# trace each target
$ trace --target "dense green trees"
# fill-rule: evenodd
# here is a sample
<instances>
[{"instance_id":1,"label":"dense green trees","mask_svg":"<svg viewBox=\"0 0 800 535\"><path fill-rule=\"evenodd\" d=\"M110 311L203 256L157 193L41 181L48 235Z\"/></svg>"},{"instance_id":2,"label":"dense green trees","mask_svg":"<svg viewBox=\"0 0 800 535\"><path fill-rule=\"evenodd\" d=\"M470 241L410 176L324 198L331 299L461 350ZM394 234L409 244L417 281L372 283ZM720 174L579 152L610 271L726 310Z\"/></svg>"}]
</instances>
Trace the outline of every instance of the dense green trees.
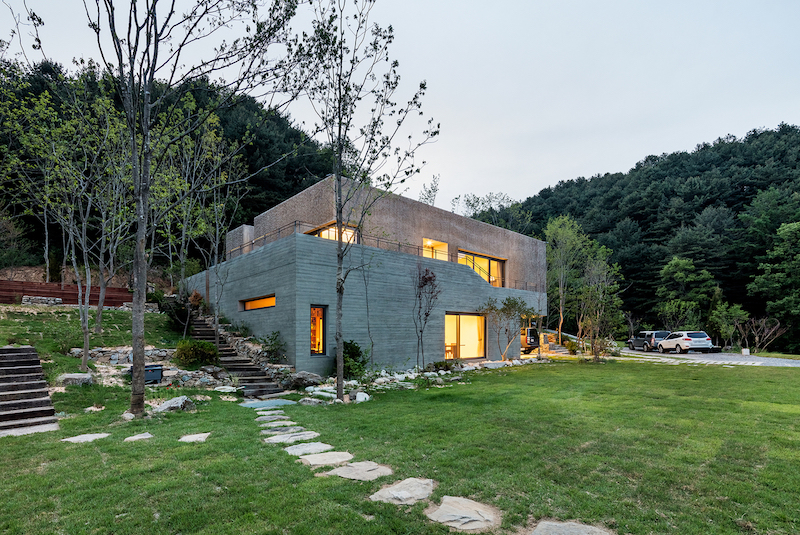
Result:
<instances>
[{"instance_id":1,"label":"dense green trees","mask_svg":"<svg viewBox=\"0 0 800 535\"><path fill-rule=\"evenodd\" d=\"M781 224L800 221L800 127L782 124L773 130L754 130L741 139L730 136L696 146L694 151L648 156L626 172L563 181L513 206L490 210L475 216L479 219L546 239L546 227L553 218L568 215L593 239L612 250L611 262L618 263L624 280L623 291L624 309L643 319L643 325L660 326L659 311L663 309L663 299L656 293L662 285L661 270L675 257L691 260L697 270L707 272L721 292L714 303L707 303L699 318L703 327L712 330L708 323L712 308L723 302L739 306L752 315L777 314L780 307L774 304L783 299L748 285L764 272L762 265L776 262L778 236ZM795 320L794 330L776 343L776 348L800 336L800 321ZM520 211L530 215L529 224L524 230L519 228Z\"/></svg>"}]
</instances>

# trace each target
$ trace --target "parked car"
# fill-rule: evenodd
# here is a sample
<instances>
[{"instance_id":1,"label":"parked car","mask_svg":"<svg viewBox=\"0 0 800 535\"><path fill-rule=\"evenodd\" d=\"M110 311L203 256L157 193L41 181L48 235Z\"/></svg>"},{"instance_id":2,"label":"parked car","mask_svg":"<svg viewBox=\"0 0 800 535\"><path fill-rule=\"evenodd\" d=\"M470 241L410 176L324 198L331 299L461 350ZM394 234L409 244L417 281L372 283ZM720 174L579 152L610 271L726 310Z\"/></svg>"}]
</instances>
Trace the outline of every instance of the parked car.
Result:
<instances>
[{"instance_id":1,"label":"parked car","mask_svg":"<svg viewBox=\"0 0 800 535\"><path fill-rule=\"evenodd\" d=\"M631 350L640 349L646 352L657 349L659 343L669 335L671 331L640 331L627 341L628 346Z\"/></svg>"},{"instance_id":2,"label":"parked car","mask_svg":"<svg viewBox=\"0 0 800 535\"><path fill-rule=\"evenodd\" d=\"M535 328L521 328L520 338L521 354L529 354L539 347L539 337Z\"/></svg>"},{"instance_id":3,"label":"parked car","mask_svg":"<svg viewBox=\"0 0 800 535\"><path fill-rule=\"evenodd\" d=\"M677 331L672 333L658 344L658 349L660 353L665 353L673 350L677 353L683 353L692 350L706 353L712 352L713 348L712 340L708 334L702 331Z\"/></svg>"}]
</instances>

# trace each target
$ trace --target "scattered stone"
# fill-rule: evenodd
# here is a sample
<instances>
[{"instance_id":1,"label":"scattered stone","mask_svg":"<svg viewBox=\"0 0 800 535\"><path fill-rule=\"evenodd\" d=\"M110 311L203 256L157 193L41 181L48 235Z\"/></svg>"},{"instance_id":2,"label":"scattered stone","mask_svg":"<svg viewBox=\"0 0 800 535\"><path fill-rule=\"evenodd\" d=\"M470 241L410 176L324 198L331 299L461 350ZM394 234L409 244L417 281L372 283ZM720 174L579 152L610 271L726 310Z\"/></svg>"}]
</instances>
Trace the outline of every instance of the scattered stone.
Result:
<instances>
[{"instance_id":1,"label":"scattered stone","mask_svg":"<svg viewBox=\"0 0 800 535\"><path fill-rule=\"evenodd\" d=\"M299 426L290 426L288 427L280 427L265 429L260 432L263 435L277 435L286 434L297 433L307 430L303 427Z\"/></svg>"},{"instance_id":2,"label":"scattered stone","mask_svg":"<svg viewBox=\"0 0 800 535\"><path fill-rule=\"evenodd\" d=\"M347 452L326 452L324 453L317 453L300 456L300 460L302 463L314 468L321 466L333 466L342 464L350 461L353 457L353 455Z\"/></svg>"},{"instance_id":3,"label":"scattered stone","mask_svg":"<svg viewBox=\"0 0 800 535\"><path fill-rule=\"evenodd\" d=\"M212 434L209 431L208 433L204 433L185 435L180 438L178 442L193 443L198 443L205 442L208 437Z\"/></svg>"},{"instance_id":4,"label":"scattered stone","mask_svg":"<svg viewBox=\"0 0 800 535\"><path fill-rule=\"evenodd\" d=\"M192 399L196 401L210 401L212 398L210 396L204 395L196 395L192 396Z\"/></svg>"},{"instance_id":5,"label":"scattered stone","mask_svg":"<svg viewBox=\"0 0 800 535\"><path fill-rule=\"evenodd\" d=\"M418 501L427 499L431 496L435 485L432 479L408 478L390 486L384 488L369 497L371 501L379 501L399 505L412 505Z\"/></svg>"},{"instance_id":6,"label":"scattered stone","mask_svg":"<svg viewBox=\"0 0 800 535\"><path fill-rule=\"evenodd\" d=\"M304 431L302 432L277 435L263 439L265 443L274 444L292 444L294 443L313 439L318 437L319 433L312 431Z\"/></svg>"},{"instance_id":7,"label":"scattered stone","mask_svg":"<svg viewBox=\"0 0 800 535\"><path fill-rule=\"evenodd\" d=\"M325 399L336 399L337 395L334 393L322 391L314 391L312 394L313 396L318 397Z\"/></svg>"},{"instance_id":8,"label":"scattered stone","mask_svg":"<svg viewBox=\"0 0 800 535\"><path fill-rule=\"evenodd\" d=\"M235 402L239 399L233 396L226 396L224 395L219 398L222 401L224 401Z\"/></svg>"},{"instance_id":9,"label":"scattered stone","mask_svg":"<svg viewBox=\"0 0 800 535\"><path fill-rule=\"evenodd\" d=\"M320 375L304 371L290 374L281 382L281 385L284 389L291 390L303 389L309 386L315 386L323 383L326 381Z\"/></svg>"},{"instance_id":10,"label":"scattered stone","mask_svg":"<svg viewBox=\"0 0 800 535\"><path fill-rule=\"evenodd\" d=\"M363 392L357 392L355 398L355 402L358 403L369 401L371 398L367 393Z\"/></svg>"},{"instance_id":11,"label":"scattered stone","mask_svg":"<svg viewBox=\"0 0 800 535\"><path fill-rule=\"evenodd\" d=\"M297 402L289 400L281 399L269 399L271 400L253 401L247 401L239 404L241 406L255 409L268 408L272 408L281 406L286 405L290 405L297 404Z\"/></svg>"},{"instance_id":12,"label":"scattered stone","mask_svg":"<svg viewBox=\"0 0 800 535\"><path fill-rule=\"evenodd\" d=\"M492 529L500 526L502 518L501 513L495 508L465 498L444 496L440 506L433 505L425 510L425 514L433 521L438 522L453 528L461 530L480 531Z\"/></svg>"},{"instance_id":13,"label":"scattered stone","mask_svg":"<svg viewBox=\"0 0 800 535\"><path fill-rule=\"evenodd\" d=\"M180 397L173 398L159 405L158 407L154 408L154 412L159 413L170 411L192 411L196 410L196 407L192 401L188 396L178 396Z\"/></svg>"},{"instance_id":14,"label":"scattered stone","mask_svg":"<svg viewBox=\"0 0 800 535\"><path fill-rule=\"evenodd\" d=\"M275 427L286 427L300 425L295 422L289 421L276 421L272 422L268 422L260 424L260 427L270 428Z\"/></svg>"},{"instance_id":15,"label":"scattered stone","mask_svg":"<svg viewBox=\"0 0 800 535\"><path fill-rule=\"evenodd\" d=\"M103 411L105 408L105 406L91 406L84 409L85 414L86 413Z\"/></svg>"},{"instance_id":16,"label":"scattered stone","mask_svg":"<svg viewBox=\"0 0 800 535\"><path fill-rule=\"evenodd\" d=\"M310 398L305 398L301 399L298 403L301 405L308 406L312 406L325 405L328 403L327 402L321 399L312 398L308 397Z\"/></svg>"},{"instance_id":17,"label":"scattered stone","mask_svg":"<svg viewBox=\"0 0 800 535\"><path fill-rule=\"evenodd\" d=\"M93 434L84 434L68 438L62 439L61 442L79 443L83 443L95 441L95 440L108 437L111 434L107 433L97 433Z\"/></svg>"},{"instance_id":18,"label":"scattered stone","mask_svg":"<svg viewBox=\"0 0 800 535\"><path fill-rule=\"evenodd\" d=\"M151 438L153 438L153 435L148 432L144 432L146 433L143 433L131 436L124 439L124 442L129 442L141 440L145 440Z\"/></svg>"},{"instance_id":19,"label":"scattered stone","mask_svg":"<svg viewBox=\"0 0 800 535\"><path fill-rule=\"evenodd\" d=\"M136 417L135 415L126 410L121 416L122 419L126 421L131 421L135 419Z\"/></svg>"},{"instance_id":20,"label":"scattered stone","mask_svg":"<svg viewBox=\"0 0 800 535\"><path fill-rule=\"evenodd\" d=\"M506 362L502 361L488 361L483 363L483 368L488 369L497 369L505 367L507 365Z\"/></svg>"},{"instance_id":21,"label":"scattered stone","mask_svg":"<svg viewBox=\"0 0 800 535\"><path fill-rule=\"evenodd\" d=\"M371 481L383 476L394 473L390 467L376 463L372 461L361 461L363 462L350 463L326 473L326 475L335 475L344 478L362 481Z\"/></svg>"},{"instance_id":22,"label":"scattered stone","mask_svg":"<svg viewBox=\"0 0 800 535\"><path fill-rule=\"evenodd\" d=\"M285 415L285 412L282 410L274 410L264 411L260 410L255 413L259 416L281 415Z\"/></svg>"},{"instance_id":23,"label":"scattered stone","mask_svg":"<svg viewBox=\"0 0 800 535\"><path fill-rule=\"evenodd\" d=\"M58 384L65 386L76 385L89 385L93 384L93 379L91 373L68 373L59 375L57 379Z\"/></svg>"},{"instance_id":24,"label":"scattered stone","mask_svg":"<svg viewBox=\"0 0 800 535\"><path fill-rule=\"evenodd\" d=\"M290 417L283 415L265 415L263 416L259 416L254 420L257 422L270 422L284 420L289 420Z\"/></svg>"},{"instance_id":25,"label":"scattered stone","mask_svg":"<svg viewBox=\"0 0 800 535\"><path fill-rule=\"evenodd\" d=\"M291 455L298 456L306 455L325 452L333 449L332 445L319 442L312 442L310 443L302 443L284 448L284 450Z\"/></svg>"},{"instance_id":26,"label":"scattered stone","mask_svg":"<svg viewBox=\"0 0 800 535\"><path fill-rule=\"evenodd\" d=\"M215 391L220 392L227 393L231 393L236 392L236 387L230 386L218 386L214 388Z\"/></svg>"},{"instance_id":27,"label":"scattered stone","mask_svg":"<svg viewBox=\"0 0 800 535\"><path fill-rule=\"evenodd\" d=\"M587 525L574 522L543 521L538 523L531 535L613 535L613 532Z\"/></svg>"}]
</instances>

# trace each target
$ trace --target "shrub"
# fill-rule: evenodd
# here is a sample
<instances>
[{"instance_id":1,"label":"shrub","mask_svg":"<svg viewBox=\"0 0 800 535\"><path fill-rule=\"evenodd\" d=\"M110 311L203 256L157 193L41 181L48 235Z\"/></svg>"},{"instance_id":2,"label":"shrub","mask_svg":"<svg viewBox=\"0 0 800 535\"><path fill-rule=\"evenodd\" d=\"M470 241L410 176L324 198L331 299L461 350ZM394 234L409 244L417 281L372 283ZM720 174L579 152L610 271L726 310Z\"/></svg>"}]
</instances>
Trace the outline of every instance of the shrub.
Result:
<instances>
[{"instance_id":1,"label":"shrub","mask_svg":"<svg viewBox=\"0 0 800 535\"><path fill-rule=\"evenodd\" d=\"M286 360L285 352L286 344L282 339L279 331L274 331L266 338L259 340L269 363L275 364L285 362Z\"/></svg>"},{"instance_id":2,"label":"shrub","mask_svg":"<svg viewBox=\"0 0 800 535\"><path fill-rule=\"evenodd\" d=\"M571 340L567 340L564 344L564 346L568 351L570 355L576 355L579 348L579 344L575 341Z\"/></svg>"},{"instance_id":3,"label":"shrub","mask_svg":"<svg viewBox=\"0 0 800 535\"><path fill-rule=\"evenodd\" d=\"M447 360L430 363L425 367L425 371L452 371L460 365L461 361L457 359L453 359L451 360Z\"/></svg>"},{"instance_id":4,"label":"shrub","mask_svg":"<svg viewBox=\"0 0 800 535\"><path fill-rule=\"evenodd\" d=\"M198 367L209 364L215 365L219 363L219 353L215 345L211 342L185 339L178 342L176 352L173 360L179 365L183 367Z\"/></svg>"},{"instance_id":5,"label":"shrub","mask_svg":"<svg viewBox=\"0 0 800 535\"><path fill-rule=\"evenodd\" d=\"M344 379L357 379L363 377L366 371L369 360L368 356L364 353L358 344L352 340L344 342L343 353L343 357Z\"/></svg>"},{"instance_id":6,"label":"shrub","mask_svg":"<svg viewBox=\"0 0 800 535\"><path fill-rule=\"evenodd\" d=\"M159 310L169 318L170 326L174 331L183 332L187 326L187 322L190 322L190 310L186 301L175 299L163 299L159 304Z\"/></svg>"}]
</instances>

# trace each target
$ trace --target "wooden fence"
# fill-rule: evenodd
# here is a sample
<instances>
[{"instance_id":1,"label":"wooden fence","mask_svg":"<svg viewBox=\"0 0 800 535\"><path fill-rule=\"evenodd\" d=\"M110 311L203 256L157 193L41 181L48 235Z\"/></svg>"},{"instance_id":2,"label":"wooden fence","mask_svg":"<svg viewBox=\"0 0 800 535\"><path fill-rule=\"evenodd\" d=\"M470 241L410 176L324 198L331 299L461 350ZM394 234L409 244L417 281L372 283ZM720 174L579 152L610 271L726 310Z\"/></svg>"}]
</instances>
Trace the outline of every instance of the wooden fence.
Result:
<instances>
[{"instance_id":1,"label":"wooden fence","mask_svg":"<svg viewBox=\"0 0 800 535\"><path fill-rule=\"evenodd\" d=\"M6 304L19 303L23 296L53 297L62 299L63 304L78 304L78 285L65 284L63 290L60 283L29 282L19 281L0 281L0 303ZM104 306L120 307L123 303L132 301L132 295L127 288L107 287L105 297ZM92 287L90 293L90 304L96 305L99 294L99 287Z\"/></svg>"}]
</instances>

